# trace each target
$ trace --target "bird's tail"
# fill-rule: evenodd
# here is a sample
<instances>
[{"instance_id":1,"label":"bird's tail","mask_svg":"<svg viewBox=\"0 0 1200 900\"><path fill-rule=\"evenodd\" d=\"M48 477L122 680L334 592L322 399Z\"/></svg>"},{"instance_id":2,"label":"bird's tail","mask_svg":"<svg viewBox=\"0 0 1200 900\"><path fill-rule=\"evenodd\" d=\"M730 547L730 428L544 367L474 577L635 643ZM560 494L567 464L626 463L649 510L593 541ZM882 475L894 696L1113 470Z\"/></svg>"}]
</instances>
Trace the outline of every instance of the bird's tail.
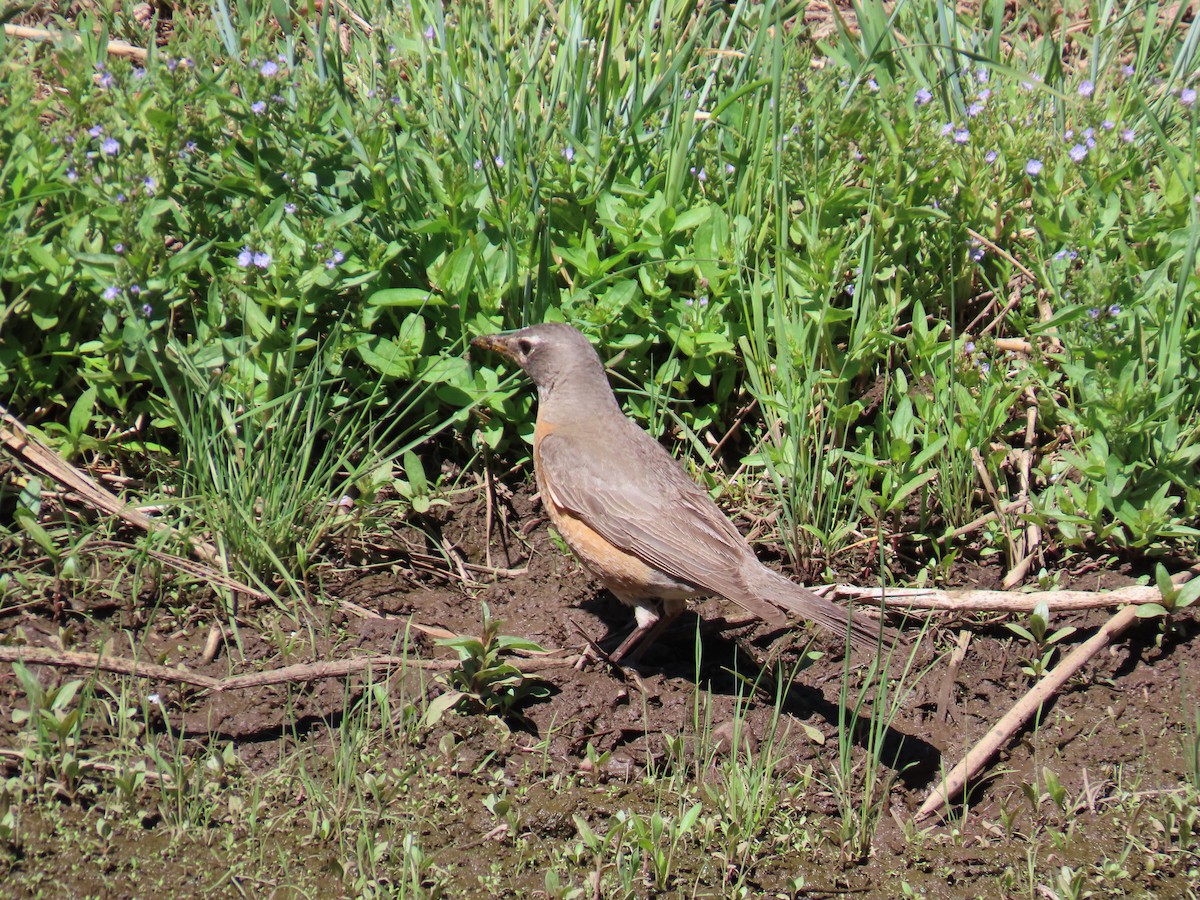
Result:
<instances>
[{"instance_id":1,"label":"bird's tail","mask_svg":"<svg viewBox=\"0 0 1200 900\"><path fill-rule=\"evenodd\" d=\"M816 623L844 640L848 635L852 646L872 650L890 650L899 640L898 633L882 624L879 619L866 613L854 614L850 610L816 594L763 565L759 564L754 571L746 573L747 585L757 599L764 600L779 608L796 616Z\"/></svg>"}]
</instances>

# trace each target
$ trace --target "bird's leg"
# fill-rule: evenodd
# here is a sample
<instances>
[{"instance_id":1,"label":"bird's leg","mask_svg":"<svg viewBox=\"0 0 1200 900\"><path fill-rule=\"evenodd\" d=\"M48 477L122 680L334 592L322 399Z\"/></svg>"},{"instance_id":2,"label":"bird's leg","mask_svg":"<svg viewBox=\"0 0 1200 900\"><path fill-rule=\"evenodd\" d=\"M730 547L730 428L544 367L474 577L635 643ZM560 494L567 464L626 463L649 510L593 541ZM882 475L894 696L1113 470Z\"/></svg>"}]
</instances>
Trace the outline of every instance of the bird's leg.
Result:
<instances>
[{"instance_id":1,"label":"bird's leg","mask_svg":"<svg viewBox=\"0 0 1200 900\"><path fill-rule=\"evenodd\" d=\"M627 660L632 663L638 663L642 656L680 615L686 607L685 601L677 599L662 600L661 608L653 599L638 601L635 610L637 626L610 657L616 662Z\"/></svg>"}]
</instances>

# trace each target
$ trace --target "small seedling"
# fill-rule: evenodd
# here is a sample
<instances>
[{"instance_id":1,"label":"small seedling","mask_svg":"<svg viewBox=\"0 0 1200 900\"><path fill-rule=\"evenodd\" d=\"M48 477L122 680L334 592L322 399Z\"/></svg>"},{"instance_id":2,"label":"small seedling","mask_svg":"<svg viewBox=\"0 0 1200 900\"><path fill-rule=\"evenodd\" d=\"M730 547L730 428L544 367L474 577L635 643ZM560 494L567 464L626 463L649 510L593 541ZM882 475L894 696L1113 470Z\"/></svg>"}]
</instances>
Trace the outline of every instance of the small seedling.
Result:
<instances>
[{"instance_id":1,"label":"small seedling","mask_svg":"<svg viewBox=\"0 0 1200 900\"><path fill-rule=\"evenodd\" d=\"M518 705L528 699L549 696L549 686L529 676L502 658L511 651L543 652L539 645L526 639L500 634L501 622L492 618L489 608L485 602L482 606L482 629L479 638L463 636L439 639L437 644L450 647L458 653L461 666L438 677L448 690L429 704L424 717L425 726L432 726L450 709L457 708L503 718L514 713Z\"/></svg>"},{"instance_id":2,"label":"small seedling","mask_svg":"<svg viewBox=\"0 0 1200 900\"><path fill-rule=\"evenodd\" d=\"M1014 623L1006 623L1006 627L1015 634L1032 644L1034 648L1034 655L1026 661L1020 670L1035 679L1042 677L1049 669L1058 644L1077 630L1074 626L1066 626L1049 634L1049 610L1045 601L1037 604L1029 619L1027 627Z\"/></svg>"}]
</instances>

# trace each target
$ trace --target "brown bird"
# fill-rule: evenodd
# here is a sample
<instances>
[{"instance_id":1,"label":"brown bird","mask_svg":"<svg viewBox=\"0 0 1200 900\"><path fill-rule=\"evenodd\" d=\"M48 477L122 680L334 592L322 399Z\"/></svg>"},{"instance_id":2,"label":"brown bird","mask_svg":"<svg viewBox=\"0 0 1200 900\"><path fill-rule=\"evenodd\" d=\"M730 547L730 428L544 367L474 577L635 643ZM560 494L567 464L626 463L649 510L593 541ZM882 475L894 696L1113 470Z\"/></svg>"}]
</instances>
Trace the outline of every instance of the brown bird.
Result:
<instances>
[{"instance_id":1,"label":"brown bird","mask_svg":"<svg viewBox=\"0 0 1200 900\"><path fill-rule=\"evenodd\" d=\"M850 612L763 565L726 515L663 447L621 411L596 350L579 330L565 324L548 323L474 339L471 346L498 352L524 369L538 388L538 407L533 446L534 474L551 523L587 569L624 604L634 607L637 626L610 657L615 661L636 660L684 609L689 598L718 594L768 622L780 623L783 611L817 623L858 647L890 647L895 635L867 617L852 618Z\"/></svg>"}]
</instances>

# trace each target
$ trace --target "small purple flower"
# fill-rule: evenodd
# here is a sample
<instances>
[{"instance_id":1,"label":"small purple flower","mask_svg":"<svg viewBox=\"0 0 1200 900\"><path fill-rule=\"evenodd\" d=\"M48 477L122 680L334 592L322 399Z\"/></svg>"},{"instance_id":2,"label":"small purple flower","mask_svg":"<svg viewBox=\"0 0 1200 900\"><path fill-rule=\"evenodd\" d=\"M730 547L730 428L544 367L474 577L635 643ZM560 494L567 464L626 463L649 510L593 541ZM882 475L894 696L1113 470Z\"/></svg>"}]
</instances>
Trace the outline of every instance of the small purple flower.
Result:
<instances>
[{"instance_id":1,"label":"small purple flower","mask_svg":"<svg viewBox=\"0 0 1200 900\"><path fill-rule=\"evenodd\" d=\"M1067 248L1062 248L1054 254L1053 259L1057 261L1061 261L1067 258L1068 252Z\"/></svg>"},{"instance_id":2,"label":"small purple flower","mask_svg":"<svg viewBox=\"0 0 1200 900\"><path fill-rule=\"evenodd\" d=\"M975 352L976 346L973 341L967 341L964 345L964 352L968 354L972 354Z\"/></svg>"},{"instance_id":3,"label":"small purple flower","mask_svg":"<svg viewBox=\"0 0 1200 900\"><path fill-rule=\"evenodd\" d=\"M1043 78L1038 72L1030 75L1028 79L1021 81L1021 87L1027 91L1032 90L1036 84L1042 83Z\"/></svg>"},{"instance_id":4,"label":"small purple flower","mask_svg":"<svg viewBox=\"0 0 1200 900\"><path fill-rule=\"evenodd\" d=\"M150 176L143 177L142 184L144 189L147 194L153 194L157 185L155 179Z\"/></svg>"},{"instance_id":5,"label":"small purple flower","mask_svg":"<svg viewBox=\"0 0 1200 900\"><path fill-rule=\"evenodd\" d=\"M175 72L178 66L178 61L172 57L167 60L167 67L169 72Z\"/></svg>"},{"instance_id":6,"label":"small purple flower","mask_svg":"<svg viewBox=\"0 0 1200 900\"><path fill-rule=\"evenodd\" d=\"M115 201L120 204L126 203L127 199L126 195L122 192L120 192L115 196Z\"/></svg>"},{"instance_id":7,"label":"small purple flower","mask_svg":"<svg viewBox=\"0 0 1200 900\"><path fill-rule=\"evenodd\" d=\"M148 319L152 316L153 312L153 308L151 304L147 303L142 306L141 310L144 317Z\"/></svg>"},{"instance_id":8,"label":"small purple flower","mask_svg":"<svg viewBox=\"0 0 1200 900\"><path fill-rule=\"evenodd\" d=\"M1097 320L1101 314L1101 310L1098 308L1092 308L1088 310L1089 317L1093 320Z\"/></svg>"},{"instance_id":9,"label":"small purple flower","mask_svg":"<svg viewBox=\"0 0 1200 900\"><path fill-rule=\"evenodd\" d=\"M99 86L106 89L111 87L113 82L113 77L111 72L105 71L98 75L96 81Z\"/></svg>"},{"instance_id":10,"label":"small purple flower","mask_svg":"<svg viewBox=\"0 0 1200 900\"><path fill-rule=\"evenodd\" d=\"M725 167L726 174L731 175L735 173L736 169L735 165L731 163L727 163Z\"/></svg>"},{"instance_id":11,"label":"small purple flower","mask_svg":"<svg viewBox=\"0 0 1200 900\"><path fill-rule=\"evenodd\" d=\"M1131 128L1128 128L1122 131L1121 136L1122 140L1127 143L1132 143L1136 138L1136 134L1135 130Z\"/></svg>"},{"instance_id":12,"label":"small purple flower","mask_svg":"<svg viewBox=\"0 0 1200 900\"><path fill-rule=\"evenodd\" d=\"M93 138L99 138L103 133L103 125L97 124L88 129L88 134Z\"/></svg>"},{"instance_id":13,"label":"small purple flower","mask_svg":"<svg viewBox=\"0 0 1200 900\"><path fill-rule=\"evenodd\" d=\"M707 176L706 171L702 166L699 171L695 173L697 180L701 183L707 182Z\"/></svg>"},{"instance_id":14,"label":"small purple flower","mask_svg":"<svg viewBox=\"0 0 1200 900\"><path fill-rule=\"evenodd\" d=\"M985 105L981 102L973 102L968 108L967 112L968 116L973 118L976 117L984 111Z\"/></svg>"},{"instance_id":15,"label":"small purple flower","mask_svg":"<svg viewBox=\"0 0 1200 900\"><path fill-rule=\"evenodd\" d=\"M966 144L969 140L970 134L968 128L963 127L956 130L954 134L954 141L959 144Z\"/></svg>"},{"instance_id":16,"label":"small purple flower","mask_svg":"<svg viewBox=\"0 0 1200 900\"><path fill-rule=\"evenodd\" d=\"M103 299L110 301L115 300L120 294L120 289L115 286L109 286L104 290L102 295Z\"/></svg>"},{"instance_id":17,"label":"small purple flower","mask_svg":"<svg viewBox=\"0 0 1200 900\"><path fill-rule=\"evenodd\" d=\"M1071 141L1074 137L1074 133L1073 129L1067 129L1064 133L1063 137L1065 141Z\"/></svg>"},{"instance_id":18,"label":"small purple flower","mask_svg":"<svg viewBox=\"0 0 1200 900\"><path fill-rule=\"evenodd\" d=\"M985 84L988 83L990 76L989 71L985 68L980 67L976 72L977 81L981 84Z\"/></svg>"},{"instance_id":19,"label":"small purple flower","mask_svg":"<svg viewBox=\"0 0 1200 900\"><path fill-rule=\"evenodd\" d=\"M179 62L180 66L186 69L194 67L194 63L192 59L188 57L183 57Z\"/></svg>"},{"instance_id":20,"label":"small purple flower","mask_svg":"<svg viewBox=\"0 0 1200 900\"><path fill-rule=\"evenodd\" d=\"M286 102L284 97L279 94L272 94L270 100L278 105ZM371 92L372 96L374 92Z\"/></svg>"},{"instance_id":21,"label":"small purple flower","mask_svg":"<svg viewBox=\"0 0 1200 900\"><path fill-rule=\"evenodd\" d=\"M238 255L237 260L237 265L242 268L247 268L253 264L254 254L250 247L245 246Z\"/></svg>"},{"instance_id":22,"label":"small purple flower","mask_svg":"<svg viewBox=\"0 0 1200 900\"><path fill-rule=\"evenodd\" d=\"M1086 145L1089 150L1096 148L1096 142L1094 137L1088 136L1085 141Z\"/></svg>"},{"instance_id":23,"label":"small purple flower","mask_svg":"<svg viewBox=\"0 0 1200 900\"><path fill-rule=\"evenodd\" d=\"M115 138L109 137L102 142L101 149L103 153L109 156L116 156L120 151L120 144Z\"/></svg>"},{"instance_id":24,"label":"small purple flower","mask_svg":"<svg viewBox=\"0 0 1200 900\"><path fill-rule=\"evenodd\" d=\"M135 283L130 286L128 290L132 296L139 296L142 292L141 286Z\"/></svg>"},{"instance_id":25,"label":"small purple flower","mask_svg":"<svg viewBox=\"0 0 1200 900\"><path fill-rule=\"evenodd\" d=\"M78 171L72 167L68 168L65 174L68 181L73 183L78 180Z\"/></svg>"},{"instance_id":26,"label":"small purple flower","mask_svg":"<svg viewBox=\"0 0 1200 900\"><path fill-rule=\"evenodd\" d=\"M1025 170L1028 176L1037 177L1042 172L1043 164L1039 159L1030 159L1026 165Z\"/></svg>"},{"instance_id":27,"label":"small purple flower","mask_svg":"<svg viewBox=\"0 0 1200 900\"><path fill-rule=\"evenodd\" d=\"M295 204L290 202L285 203L283 208L286 214L290 215L295 213L297 208Z\"/></svg>"},{"instance_id":28,"label":"small purple flower","mask_svg":"<svg viewBox=\"0 0 1200 900\"><path fill-rule=\"evenodd\" d=\"M1078 92L1080 96L1087 98L1092 96L1094 92L1094 84L1089 80L1083 80L1078 87Z\"/></svg>"},{"instance_id":29,"label":"small purple flower","mask_svg":"<svg viewBox=\"0 0 1200 900\"><path fill-rule=\"evenodd\" d=\"M266 102L260 100L253 103L250 108L253 113L257 115L263 113L266 108Z\"/></svg>"},{"instance_id":30,"label":"small purple flower","mask_svg":"<svg viewBox=\"0 0 1200 900\"><path fill-rule=\"evenodd\" d=\"M424 33L424 36L427 41L433 41L435 37L436 33L433 25L431 24Z\"/></svg>"},{"instance_id":31,"label":"small purple flower","mask_svg":"<svg viewBox=\"0 0 1200 900\"><path fill-rule=\"evenodd\" d=\"M979 370L981 375L986 376L990 374L991 368L990 363L984 361L980 361L978 365L979 365Z\"/></svg>"},{"instance_id":32,"label":"small purple flower","mask_svg":"<svg viewBox=\"0 0 1200 900\"><path fill-rule=\"evenodd\" d=\"M941 128L941 136L950 136L954 132L955 128L954 123L944 123Z\"/></svg>"},{"instance_id":33,"label":"small purple flower","mask_svg":"<svg viewBox=\"0 0 1200 900\"><path fill-rule=\"evenodd\" d=\"M990 164L995 162L998 157L997 151L993 150L989 150L985 155L985 161Z\"/></svg>"},{"instance_id":34,"label":"small purple flower","mask_svg":"<svg viewBox=\"0 0 1200 900\"><path fill-rule=\"evenodd\" d=\"M923 87L917 91L913 101L915 106L921 106L929 103L932 99L932 93L927 89Z\"/></svg>"},{"instance_id":35,"label":"small purple flower","mask_svg":"<svg viewBox=\"0 0 1200 900\"><path fill-rule=\"evenodd\" d=\"M575 151L572 145L565 145L561 151L561 155L568 163L572 163L575 158Z\"/></svg>"},{"instance_id":36,"label":"small purple flower","mask_svg":"<svg viewBox=\"0 0 1200 900\"><path fill-rule=\"evenodd\" d=\"M1112 131L1115 127L1115 123L1111 120L1105 119L1101 124L1101 128L1106 131Z\"/></svg>"},{"instance_id":37,"label":"small purple flower","mask_svg":"<svg viewBox=\"0 0 1200 900\"><path fill-rule=\"evenodd\" d=\"M505 164L505 160L502 154L497 154L494 159L495 165L499 168L504 168Z\"/></svg>"},{"instance_id":38,"label":"small purple flower","mask_svg":"<svg viewBox=\"0 0 1200 900\"><path fill-rule=\"evenodd\" d=\"M253 254L253 263L257 268L265 270L270 265L272 257L267 251L258 251Z\"/></svg>"},{"instance_id":39,"label":"small purple flower","mask_svg":"<svg viewBox=\"0 0 1200 900\"><path fill-rule=\"evenodd\" d=\"M992 93L991 88L984 88L979 91L976 98L980 101L986 102L990 97Z\"/></svg>"},{"instance_id":40,"label":"small purple flower","mask_svg":"<svg viewBox=\"0 0 1200 900\"><path fill-rule=\"evenodd\" d=\"M330 257L325 262L325 267L330 270L335 268L344 261L344 253L336 248Z\"/></svg>"},{"instance_id":41,"label":"small purple flower","mask_svg":"<svg viewBox=\"0 0 1200 900\"><path fill-rule=\"evenodd\" d=\"M1109 307L1108 312L1109 316L1115 317L1119 315L1121 311L1121 306L1114 304Z\"/></svg>"},{"instance_id":42,"label":"small purple flower","mask_svg":"<svg viewBox=\"0 0 1200 900\"><path fill-rule=\"evenodd\" d=\"M848 296L854 296L855 292L855 283L850 283L846 285L845 291Z\"/></svg>"},{"instance_id":43,"label":"small purple flower","mask_svg":"<svg viewBox=\"0 0 1200 900\"><path fill-rule=\"evenodd\" d=\"M1122 67L1122 74L1127 78L1132 78L1135 74L1135 67L1131 64L1127 64Z\"/></svg>"},{"instance_id":44,"label":"small purple flower","mask_svg":"<svg viewBox=\"0 0 1200 900\"><path fill-rule=\"evenodd\" d=\"M1089 139L1093 137L1095 133L1095 129L1090 127L1085 129L1082 133L1083 137Z\"/></svg>"},{"instance_id":45,"label":"small purple flower","mask_svg":"<svg viewBox=\"0 0 1200 900\"><path fill-rule=\"evenodd\" d=\"M132 72L134 79L139 80L145 79L146 71L143 67L135 67Z\"/></svg>"},{"instance_id":46,"label":"small purple flower","mask_svg":"<svg viewBox=\"0 0 1200 900\"><path fill-rule=\"evenodd\" d=\"M481 159L476 159L473 164L473 168L475 171L479 171L483 169L483 164Z\"/></svg>"},{"instance_id":47,"label":"small purple flower","mask_svg":"<svg viewBox=\"0 0 1200 900\"><path fill-rule=\"evenodd\" d=\"M1179 99L1181 104L1189 107L1195 104L1197 97L1197 91L1192 88L1186 88L1181 91Z\"/></svg>"},{"instance_id":48,"label":"small purple flower","mask_svg":"<svg viewBox=\"0 0 1200 900\"><path fill-rule=\"evenodd\" d=\"M875 92L879 90L879 86L877 81L873 78L869 78L866 83L867 87L872 91Z\"/></svg>"},{"instance_id":49,"label":"small purple flower","mask_svg":"<svg viewBox=\"0 0 1200 900\"><path fill-rule=\"evenodd\" d=\"M118 255L123 255L126 249L123 243L117 242L113 248L114 252Z\"/></svg>"},{"instance_id":50,"label":"small purple flower","mask_svg":"<svg viewBox=\"0 0 1200 900\"><path fill-rule=\"evenodd\" d=\"M270 78L278 74L279 70L278 64L272 60L268 60L261 65L260 74L264 77Z\"/></svg>"},{"instance_id":51,"label":"small purple flower","mask_svg":"<svg viewBox=\"0 0 1200 900\"><path fill-rule=\"evenodd\" d=\"M971 261L978 262L982 261L985 255L984 247L978 246L971 249L970 254Z\"/></svg>"}]
</instances>

